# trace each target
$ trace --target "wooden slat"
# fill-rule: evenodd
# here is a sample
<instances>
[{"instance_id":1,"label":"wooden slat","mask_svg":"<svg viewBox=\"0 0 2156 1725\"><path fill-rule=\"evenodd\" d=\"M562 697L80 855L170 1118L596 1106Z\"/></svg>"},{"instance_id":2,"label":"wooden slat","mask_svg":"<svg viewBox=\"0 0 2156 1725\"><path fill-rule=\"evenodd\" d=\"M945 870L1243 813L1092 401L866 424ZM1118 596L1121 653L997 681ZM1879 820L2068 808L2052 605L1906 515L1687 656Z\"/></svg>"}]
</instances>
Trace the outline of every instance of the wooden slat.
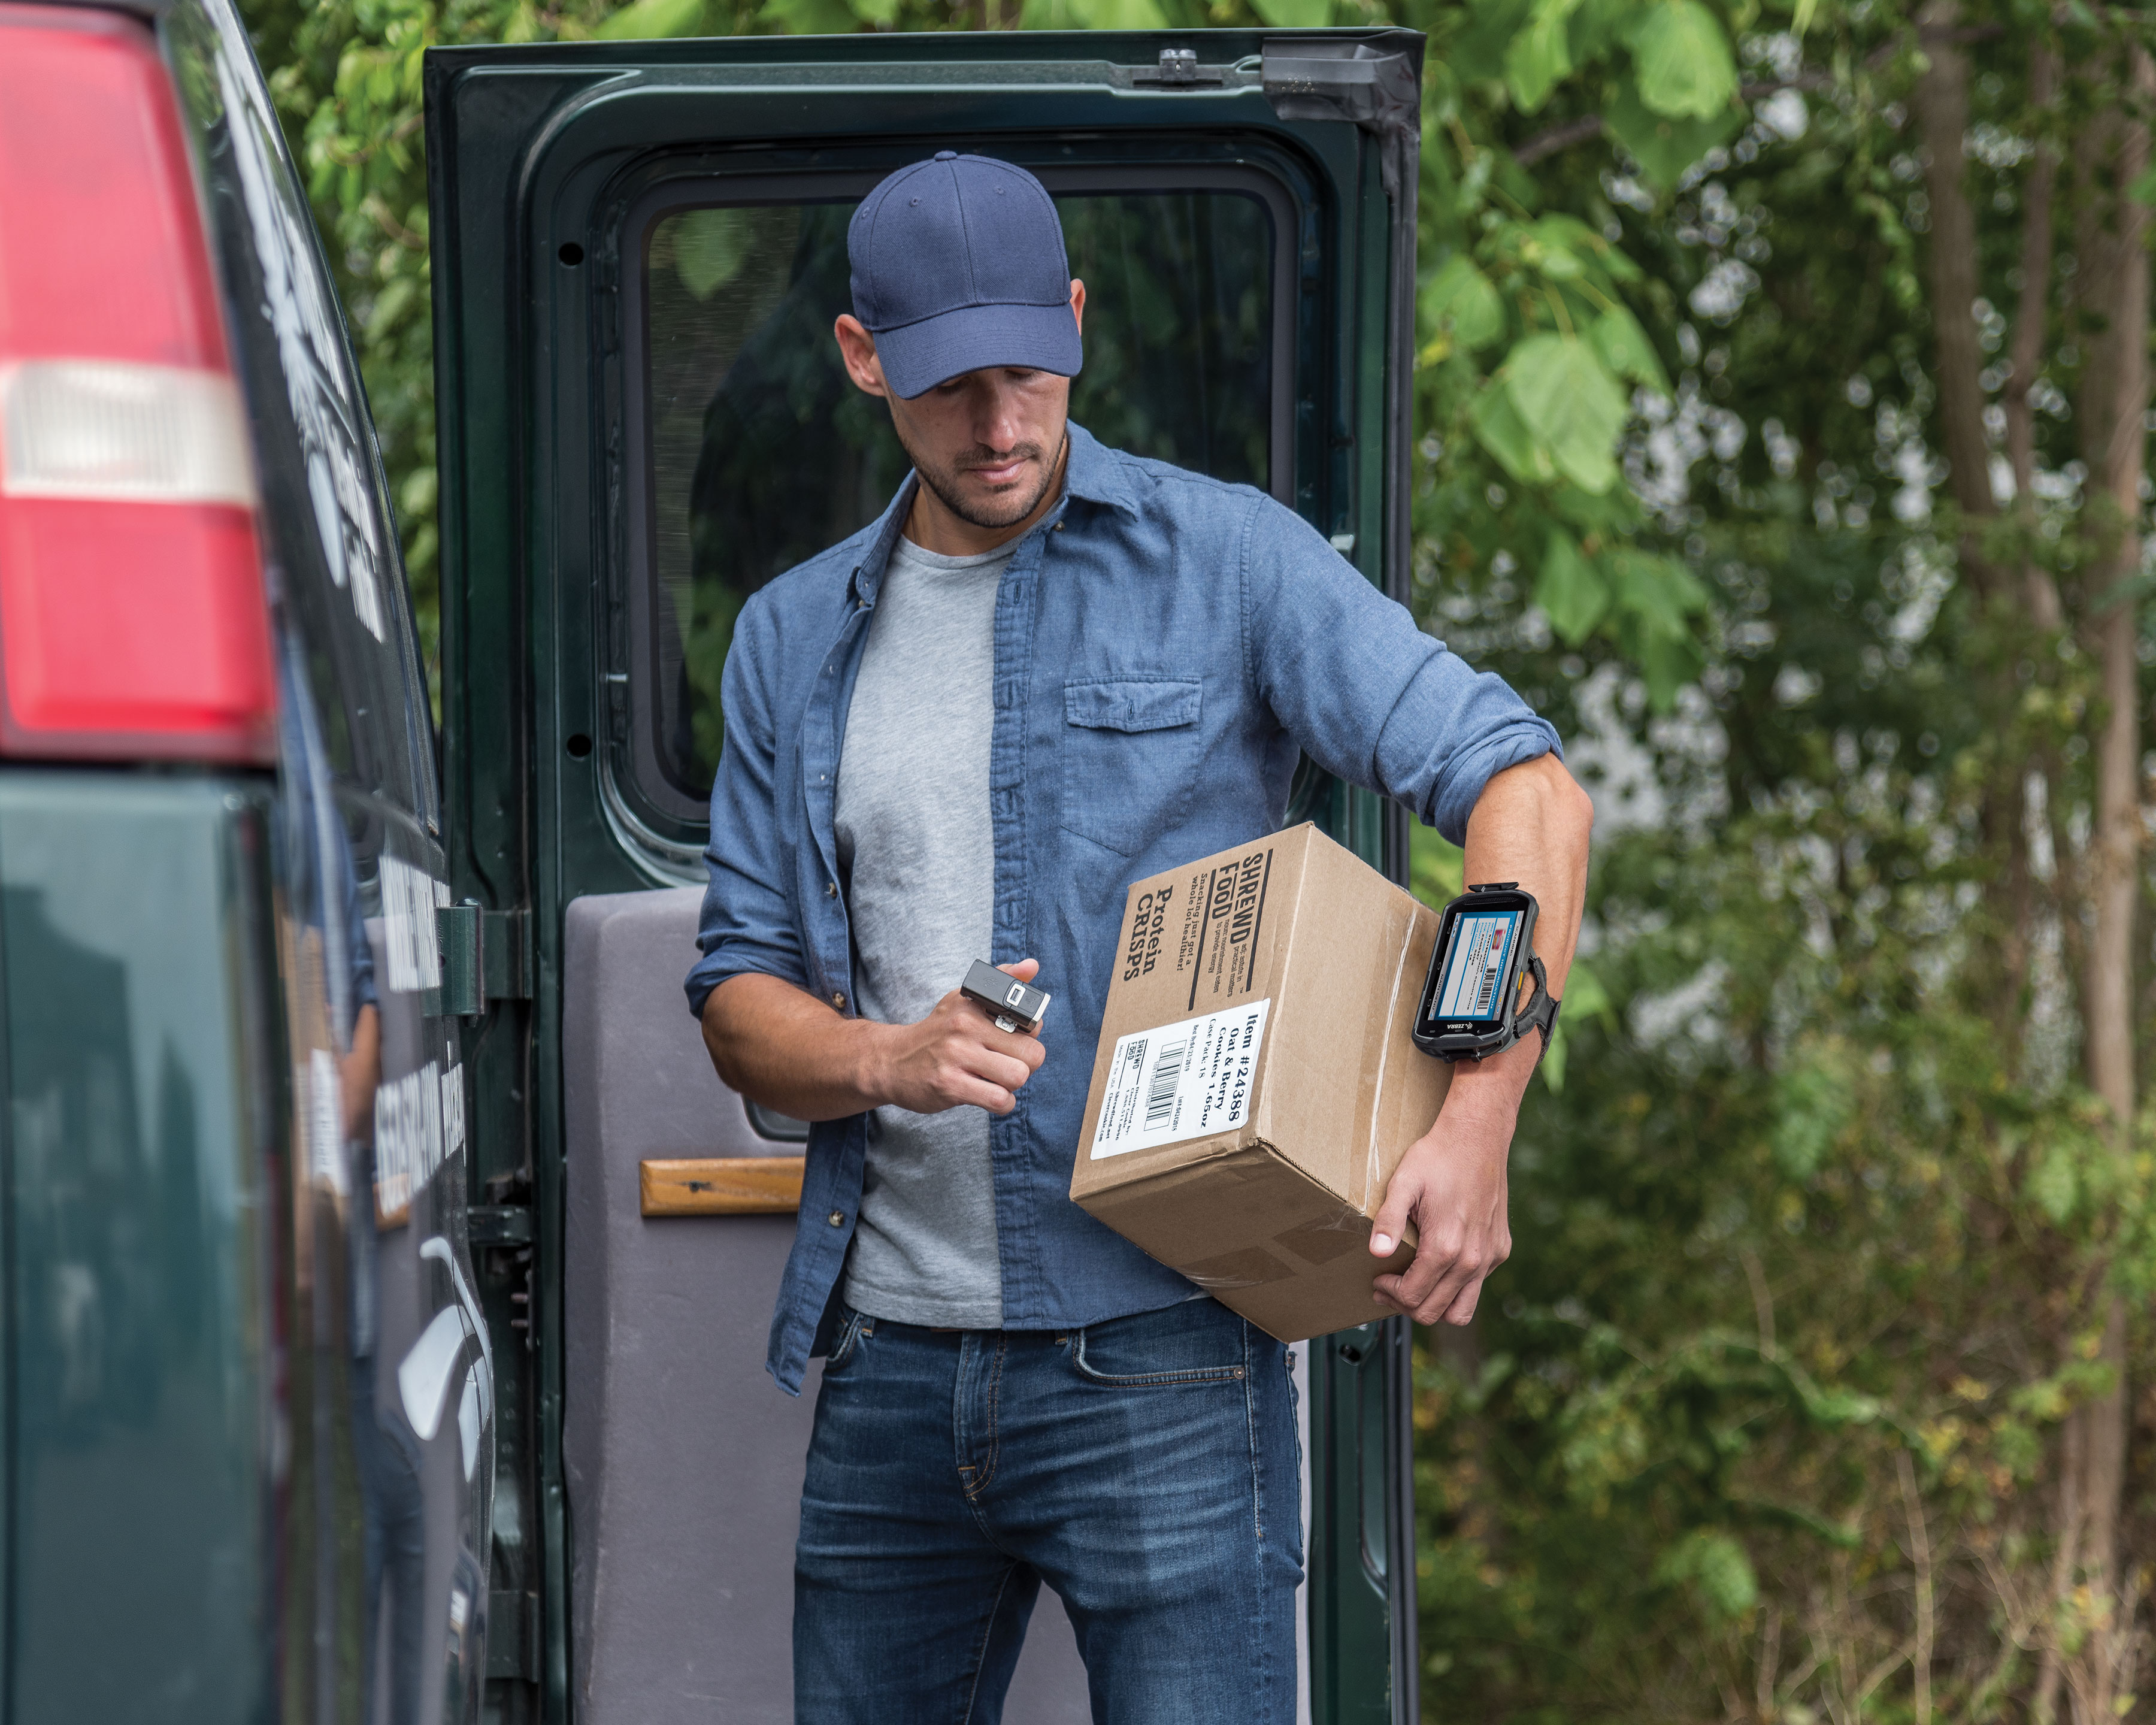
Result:
<instances>
[{"instance_id":1,"label":"wooden slat","mask_svg":"<svg viewBox=\"0 0 2156 1725\"><path fill-rule=\"evenodd\" d=\"M803 1158L797 1155L774 1158L648 1159L639 1164L641 1211L644 1216L670 1216L795 1214L801 1199Z\"/></svg>"}]
</instances>

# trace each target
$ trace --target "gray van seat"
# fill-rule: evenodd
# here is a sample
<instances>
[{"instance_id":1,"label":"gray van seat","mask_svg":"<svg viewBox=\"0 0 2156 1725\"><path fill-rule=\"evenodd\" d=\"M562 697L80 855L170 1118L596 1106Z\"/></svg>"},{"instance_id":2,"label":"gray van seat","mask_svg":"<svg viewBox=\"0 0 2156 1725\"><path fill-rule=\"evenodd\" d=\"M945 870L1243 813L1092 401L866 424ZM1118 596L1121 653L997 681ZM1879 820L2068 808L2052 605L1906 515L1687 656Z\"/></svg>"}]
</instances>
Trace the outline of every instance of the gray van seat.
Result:
<instances>
[{"instance_id":1,"label":"gray van seat","mask_svg":"<svg viewBox=\"0 0 2156 1725\"><path fill-rule=\"evenodd\" d=\"M817 1386L814 1370L798 1401L780 1392L762 1369L768 1320L795 1224L783 1216L643 1219L639 1212L638 1163L652 1157L779 1155L794 1148L756 1133L741 1098L716 1077L680 989L694 951L701 893L685 889L579 897L567 906L563 976L563 1079L567 1142L564 1455L571 1531L572 1683L580 1725L791 1721L792 1561L803 1466ZM1090 1717L1085 1676L1060 1604L1045 1589L1004 1716L1014 1725L1078 1725Z\"/></svg>"}]
</instances>

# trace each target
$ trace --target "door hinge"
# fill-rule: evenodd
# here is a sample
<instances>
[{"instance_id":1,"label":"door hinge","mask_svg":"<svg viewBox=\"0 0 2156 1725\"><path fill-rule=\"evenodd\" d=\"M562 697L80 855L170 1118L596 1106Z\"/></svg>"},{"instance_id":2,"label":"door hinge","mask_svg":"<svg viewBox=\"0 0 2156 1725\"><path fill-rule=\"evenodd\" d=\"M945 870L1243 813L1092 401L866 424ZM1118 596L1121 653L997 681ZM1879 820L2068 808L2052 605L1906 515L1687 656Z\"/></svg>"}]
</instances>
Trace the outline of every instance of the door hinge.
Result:
<instances>
[{"instance_id":1,"label":"door hinge","mask_svg":"<svg viewBox=\"0 0 2156 1725\"><path fill-rule=\"evenodd\" d=\"M427 993L427 1010L430 1015L475 1019L484 1015L490 1001L531 998L532 967L528 913L521 909L504 912L486 911L475 899L436 910L438 951L440 961L440 985Z\"/></svg>"},{"instance_id":2,"label":"door hinge","mask_svg":"<svg viewBox=\"0 0 2156 1725\"><path fill-rule=\"evenodd\" d=\"M527 999L533 995L534 968L531 913L521 908L485 914L484 988L488 999Z\"/></svg>"},{"instance_id":3,"label":"door hinge","mask_svg":"<svg viewBox=\"0 0 2156 1725\"><path fill-rule=\"evenodd\" d=\"M1157 69L1139 68L1130 74L1132 85L1152 85L1168 88L1188 88L1224 85L1228 68L1219 64L1199 65L1194 49L1164 49L1159 52Z\"/></svg>"},{"instance_id":4,"label":"door hinge","mask_svg":"<svg viewBox=\"0 0 2156 1725\"><path fill-rule=\"evenodd\" d=\"M526 1205L473 1205L467 1207L467 1236L470 1245L475 1250L516 1248L531 1244L534 1239L533 1211Z\"/></svg>"},{"instance_id":5,"label":"door hinge","mask_svg":"<svg viewBox=\"0 0 2156 1725\"><path fill-rule=\"evenodd\" d=\"M459 904L439 907L436 911L438 949L440 961L440 982L434 1009L440 1016L475 1018L485 1011L485 919L481 906L475 901L468 900Z\"/></svg>"},{"instance_id":6,"label":"door hinge","mask_svg":"<svg viewBox=\"0 0 2156 1725\"><path fill-rule=\"evenodd\" d=\"M489 1594L486 1676L489 1681L510 1680L536 1682L539 1674L536 1595L531 1593L496 1589Z\"/></svg>"}]
</instances>

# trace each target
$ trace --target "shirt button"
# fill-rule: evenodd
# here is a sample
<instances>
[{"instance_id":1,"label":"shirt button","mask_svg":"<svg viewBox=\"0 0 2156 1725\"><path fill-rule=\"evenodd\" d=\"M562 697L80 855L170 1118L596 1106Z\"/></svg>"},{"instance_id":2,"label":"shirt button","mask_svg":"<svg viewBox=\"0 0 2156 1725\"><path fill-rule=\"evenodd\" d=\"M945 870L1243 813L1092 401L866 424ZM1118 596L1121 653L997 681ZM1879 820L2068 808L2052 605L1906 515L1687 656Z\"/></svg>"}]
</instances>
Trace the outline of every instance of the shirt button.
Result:
<instances>
[{"instance_id":1,"label":"shirt button","mask_svg":"<svg viewBox=\"0 0 2156 1725\"><path fill-rule=\"evenodd\" d=\"M835 1009L842 1012L845 1009L845 995L841 992L834 992L830 997L831 1003Z\"/></svg>"},{"instance_id":2,"label":"shirt button","mask_svg":"<svg viewBox=\"0 0 2156 1725\"><path fill-rule=\"evenodd\" d=\"M839 1227L844 1225L844 1218L843 1211L834 1210L828 1217L829 1224L834 1227Z\"/></svg>"},{"instance_id":3,"label":"shirt button","mask_svg":"<svg viewBox=\"0 0 2156 1725\"><path fill-rule=\"evenodd\" d=\"M835 898L838 895L839 890L835 881L827 882L827 897Z\"/></svg>"}]
</instances>

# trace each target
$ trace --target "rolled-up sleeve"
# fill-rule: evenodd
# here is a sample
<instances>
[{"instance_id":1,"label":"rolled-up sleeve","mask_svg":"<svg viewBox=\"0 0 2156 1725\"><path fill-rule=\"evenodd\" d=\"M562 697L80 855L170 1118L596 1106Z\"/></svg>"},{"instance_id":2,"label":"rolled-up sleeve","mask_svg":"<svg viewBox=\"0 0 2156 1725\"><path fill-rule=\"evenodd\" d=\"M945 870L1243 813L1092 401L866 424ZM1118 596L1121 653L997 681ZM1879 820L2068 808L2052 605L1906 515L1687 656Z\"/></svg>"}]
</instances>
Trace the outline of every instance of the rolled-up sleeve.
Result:
<instances>
[{"instance_id":1,"label":"rolled-up sleeve","mask_svg":"<svg viewBox=\"0 0 2156 1725\"><path fill-rule=\"evenodd\" d=\"M1480 672L1418 628L1408 609L1376 590L1302 519L1268 498L1256 503L1246 521L1244 552L1246 668L1255 693L1312 759L1341 778L1399 799L1454 844L1464 843L1468 818L1490 778L1508 768L1561 750L1558 733L1494 673Z\"/></svg>"},{"instance_id":2,"label":"rolled-up sleeve","mask_svg":"<svg viewBox=\"0 0 2156 1725\"><path fill-rule=\"evenodd\" d=\"M802 987L807 984L798 922L787 888L793 875L777 807L778 757L773 702L778 666L770 607L762 592L751 598L740 614L721 680L724 740L711 796L710 836L705 856L709 879L701 909L697 943L701 954L685 982L690 1011L699 1017L711 991L733 974L767 973Z\"/></svg>"}]
</instances>

